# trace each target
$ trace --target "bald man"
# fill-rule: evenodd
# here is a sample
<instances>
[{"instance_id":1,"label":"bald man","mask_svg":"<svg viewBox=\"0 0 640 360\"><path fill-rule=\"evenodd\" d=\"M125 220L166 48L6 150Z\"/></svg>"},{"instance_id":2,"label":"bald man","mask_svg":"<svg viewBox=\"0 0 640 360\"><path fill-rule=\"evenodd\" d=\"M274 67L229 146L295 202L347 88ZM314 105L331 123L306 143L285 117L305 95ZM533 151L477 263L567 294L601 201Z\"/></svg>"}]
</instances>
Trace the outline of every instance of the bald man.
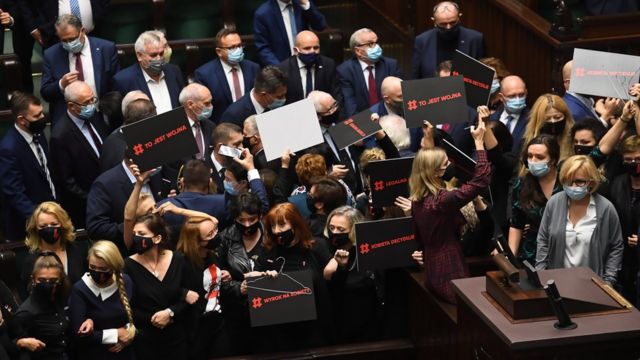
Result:
<instances>
[{"instance_id":1,"label":"bald man","mask_svg":"<svg viewBox=\"0 0 640 360\"><path fill-rule=\"evenodd\" d=\"M576 93L569 90L572 71L572 67L573 61L571 60L564 64L562 71L563 84L566 91L563 97L563 99L567 104L572 115L575 123L583 122L587 118L591 118L600 119L600 116L595 112L594 107L595 104L593 99L585 95ZM609 125L605 123L605 127Z\"/></svg>"},{"instance_id":2,"label":"bald man","mask_svg":"<svg viewBox=\"0 0 640 360\"><path fill-rule=\"evenodd\" d=\"M529 110L526 104L527 90L525 82L518 76L511 75L504 78L501 82L500 87L499 98L502 105L491 115L490 120L499 121L504 124L512 135L513 139L513 144L511 152L515 154L520 153L522 139L525 131L528 120L528 114Z\"/></svg>"},{"instance_id":3,"label":"bald man","mask_svg":"<svg viewBox=\"0 0 640 360\"><path fill-rule=\"evenodd\" d=\"M382 101L374 105L370 109L371 111L380 115L380 116L389 115L396 115L402 117L404 117L402 101L403 98L401 84L403 79L393 76L388 76L382 81L381 88Z\"/></svg>"},{"instance_id":4,"label":"bald man","mask_svg":"<svg viewBox=\"0 0 640 360\"><path fill-rule=\"evenodd\" d=\"M414 51L412 67L412 77L415 79L427 78L436 76L436 71L437 65L444 61L452 59L456 49L468 55L477 59L484 56L484 44L483 35L479 32L463 27L460 23L460 19L462 15L458 6L455 2L449 1L443 1L434 6L432 20L435 28L426 31L415 38Z\"/></svg>"},{"instance_id":5,"label":"bald man","mask_svg":"<svg viewBox=\"0 0 640 360\"><path fill-rule=\"evenodd\" d=\"M91 184L99 174L99 159L102 149L102 144L108 132L106 125L100 116L96 116L96 108L97 100L90 86L85 82L77 80L65 87L64 94L67 110L65 114L59 119L52 131L50 143L51 169L53 179L59 192L58 197L63 207L69 214L76 229L85 227L85 216L86 200Z\"/></svg>"},{"instance_id":6,"label":"bald man","mask_svg":"<svg viewBox=\"0 0 640 360\"><path fill-rule=\"evenodd\" d=\"M311 31L306 30L300 32L296 37L294 51L294 55L283 61L278 66L287 76L287 104L295 102L305 98L311 91L316 90L323 91L329 93L337 100L339 104L342 104L342 97L336 71L336 66L334 60L328 57L320 55L320 42L316 34Z\"/></svg>"}]
</instances>

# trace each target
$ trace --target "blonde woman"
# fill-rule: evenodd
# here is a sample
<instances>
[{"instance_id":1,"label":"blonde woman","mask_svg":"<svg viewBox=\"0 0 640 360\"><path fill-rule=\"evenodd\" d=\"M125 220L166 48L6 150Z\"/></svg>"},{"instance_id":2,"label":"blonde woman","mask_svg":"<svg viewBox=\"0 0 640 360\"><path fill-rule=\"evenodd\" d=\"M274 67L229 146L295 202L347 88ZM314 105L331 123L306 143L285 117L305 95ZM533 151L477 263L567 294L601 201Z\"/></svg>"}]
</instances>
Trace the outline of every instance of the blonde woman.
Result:
<instances>
[{"instance_id":1,"label":"blonde woman","mask_svg":"<svg viewBox=\"0 0 640 360\"><path fill-rule=\"evenodd\" d=\"M73 286L69 302L70 311L71 333L77 336L76 341L79 358L102 360L111 359L120 359L125 360L136 359L130 346L135 336L135 329L132 312L129 300L133 292L133 284L128 275L122 273L124 266L124 261L117 247L112 242L103 240L95 243L88 251L88 272ZM93 332L87 333L83 327L83 323L90 318L93 324Z\"/></svg>"}]
</instances>

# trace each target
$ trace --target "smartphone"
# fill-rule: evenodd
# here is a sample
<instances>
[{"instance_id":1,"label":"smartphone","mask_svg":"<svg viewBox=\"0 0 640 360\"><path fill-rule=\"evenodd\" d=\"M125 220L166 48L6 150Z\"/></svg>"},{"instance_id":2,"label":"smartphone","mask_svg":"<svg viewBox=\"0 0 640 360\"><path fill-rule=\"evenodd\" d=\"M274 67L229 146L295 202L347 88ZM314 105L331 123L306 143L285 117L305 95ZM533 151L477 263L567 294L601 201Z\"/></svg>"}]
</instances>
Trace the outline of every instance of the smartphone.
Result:
<instances>
[{"instance_id":1,"label":"smartphone","mask_svg":"<svg viewBox=\"0 0 640 360\"><path fill-rule=\"evenodd\" d=\"M218 153L222 155L234 158L241 157L239 156L243 153L240 149L231 147L225 145L221 145L219 150Z\"/></svg>"}]
</instances>

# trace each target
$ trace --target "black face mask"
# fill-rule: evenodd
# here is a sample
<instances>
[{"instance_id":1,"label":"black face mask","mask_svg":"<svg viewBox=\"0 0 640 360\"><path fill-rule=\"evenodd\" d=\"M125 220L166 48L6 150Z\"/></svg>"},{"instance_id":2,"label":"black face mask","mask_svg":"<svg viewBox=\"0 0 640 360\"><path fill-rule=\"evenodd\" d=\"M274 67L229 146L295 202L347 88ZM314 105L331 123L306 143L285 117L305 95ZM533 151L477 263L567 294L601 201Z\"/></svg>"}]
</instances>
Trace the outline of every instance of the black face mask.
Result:
<instances>
[{"instance_id":1,"label":"black face mask","mask_svg":"<svg viewBox=\"0 0 640 360\"><path fill-rule=\"evenodd\" d=\"M639 177L640 175L640 163L623 163L623 167L624 167L626 173L633 177Z\"/></svg>"},{"instance_id":2,"label":"black face mask","mask_svg":"<svg viewBox=\"0 0 640 360\"><path fill-rule=\"evenodd\" d=\"M276 241L277 244L281 246L289 246L293 240L294 238L294 234L293 229L291 229L278 233L273 233L273 236Z\"/></svg>"},{"instance_id":3,"label":"black face mask","mask_svg":"<svg viewBox=\"0 0 640 360\"><path fill-rule=\"evenodd\" d=\"M565 128L566 124L566 120L560 120L562 121L552 122L545 122L540 131L541 133L550 135L555 136L562 134Z\"/></svg>"},{"instance_id":4,"label":"black face mask","mask_svg":"<svg viewBox=\"0 0 640 360\"><path fill-rule=\"evenodd\" d=\"M452 178L454 178L456 174L454 163L453 165L452 163L448 165L444 172L442 176L441 175L442 180L449 182Z\"/></svg>"},{"instance_id":5,"label":"black face mask","mask_svg":"<svg viewBox=\"0 0 640 360\"><path fill-rule=\"evenodd\" d=\"M307 193L306 201L306 205L309 211L313 214L317 213L316 212L316 208L315 206L316 200L309 195Z\"/></svg>"},{"instance_id":6,"label":"black face mask","mask_svg":"<svg viewBox=\"0 0 640 360\"><path fill-rule=\"evenodd\" d=\"M253 137L243 137L243 141L242 142L243 148L250 149L251 149L250 139Z\"/></svg>"},{"instance_id":7,"label":"black face mask","mask_svg":"<svg viewBox=\"0 0 640 360\"><path fill-rule=\"evenodd\" d=\"M596 146L588 145L580 145L576 144L575 146L574 144L574 151L576 155L587 155L591 153L595 147Z\"/></svg>"},{"instance_id":8,"label":"black face mask","mask_svg":"<svg viewBox=\"0 0 640 360\"><path fill-rule=\"evenodd\" d=\"M154 246L153 242L152 237L146 237L135 235L133 237L133 249L137 254L141 255L143 254Z\"/></svg>"},{"instance_id":9,"label":"black face mask","mask_svg":"<svg viewBox=\"0 0 640 360\"><path fill-rule=\"evenodd\" d=\"M439 27L436 27L437 29L438 38L444 41L450 42L456 40L457 40L460 31L459 24L457 24L448 29Z\"/></svg>"},{"instance_id":10,"label":"black face mask","mask_svg":"<svg viewBox=\"0 0 640 360\"><path fill-rule=\"evenodd\" d=\"M236 222L235 221L235 225L238 230L242 235L247 236L251 236L255 234L257 232L260 227L260 221L256 221L255 223L248 226L246 226L240 223Z\"/></svg>"},{"instance_id":11,"label":"black face mask","mask_svg":"<svg viewBox=\"0 0 640 360\"><path fill-rule=\"evenodd\" d=\"M109 282L113 275L113 271L99 271L91 269L88 270L88 271L92 279L96 284L100 285L104 285Z\"/></svg>"},{"instance_id":12,"label":"black face mask","mask_svg":"<svg viewBox=\"0 0 640 360\"><path fill-rule=\"evenodd\" d=\"M40 119L33 122L29 122L28 129L31 134L36 134L40 133L45 129L46 125L46 117L44 117Z\"/></svg>"},{"instance_id":13,"label":"black face mask","mask_svg":"<svg viewBox=\"0 0 640 360\"><path fill-rule=\"evenodd\" d=\"M403 101L393 101L391 107L394 112L401 117L404 116L404 112Z\"/></svg>"},{"instance_id":14,"label":"black face mask","mask_svg":"<svg viewBox=\"0 0 640 360\"><path fill-rule=\"evenodd\" d=\"M330 243L335 247L338 248L350 243L349 233L334 233L330 231L328 231L328 235Z\"/></svg>"},{"instance_id":15,"label":"black face mask","mask_svg":"<svg viewBox=\"0 0 640 360\"><path fill-rule=\"evenodd\" d=\"M56 291L58 286L56 283L48 282L40 282L35 284L32 290L32 295L39 300L45 302L53 302L55 299Z\"/></svg>"},{"instance_id":16,"label":"black face mask","mask_svg":"<svg viewBox=\"0 0 640 360\"><path fill-rule=\"evenodd\" d=\"M38 230L38 234L42 240L43 240L48 244L54 244L61 238L62 234L62 230L60 226L55 226L57 227L46 227L42 229Z\"/></svg>"},{"instance_id":17,"label":"black face mask","mask_svg":"<svg viewBox=\"0 0 640 360\"><path fill-rule=\"evenodd\" d=\"M327 125L331 125L340 121L338 111L336 110L333 114L325 116L321 116L320 119L320 123L323 124Z\"/></svg>"}]
</instances>

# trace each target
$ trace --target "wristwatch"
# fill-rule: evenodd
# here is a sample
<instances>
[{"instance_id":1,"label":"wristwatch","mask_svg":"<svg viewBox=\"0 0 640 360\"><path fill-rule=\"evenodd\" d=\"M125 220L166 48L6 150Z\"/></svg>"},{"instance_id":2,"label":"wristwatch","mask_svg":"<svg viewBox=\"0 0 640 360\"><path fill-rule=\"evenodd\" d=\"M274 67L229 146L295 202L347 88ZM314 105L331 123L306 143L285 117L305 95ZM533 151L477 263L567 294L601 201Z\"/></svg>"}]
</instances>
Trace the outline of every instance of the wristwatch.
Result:
<instances>
[{"instance_id":1,"label":"wristwatch","mask_svg":"<svg viewBox=\"0 0 640 360\"><path fill-rule=\"evenodd\" d=\"M168 308L164 310L168 311L169 314L171 318L173 318L175 314L173 310L169 308Z\"/></svg>"}]
</instances>

